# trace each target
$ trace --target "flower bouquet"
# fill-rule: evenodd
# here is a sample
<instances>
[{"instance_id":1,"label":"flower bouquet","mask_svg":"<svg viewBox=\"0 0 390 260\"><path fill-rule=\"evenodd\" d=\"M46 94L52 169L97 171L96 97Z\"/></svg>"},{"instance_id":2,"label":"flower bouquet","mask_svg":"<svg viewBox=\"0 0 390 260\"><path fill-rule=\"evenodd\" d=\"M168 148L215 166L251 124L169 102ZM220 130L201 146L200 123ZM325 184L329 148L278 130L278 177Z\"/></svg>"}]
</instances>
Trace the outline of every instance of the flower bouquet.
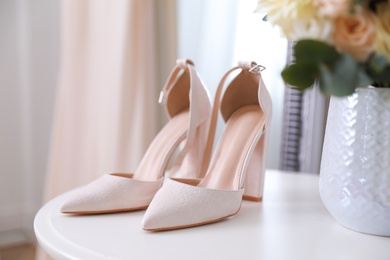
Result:
<instances>
[{"instance_id":1,"label":"flower bouquet","mask_svg":"<svg viewBox=\"0 0 390 260\"><path fill-rule=\"evenodd\" d=\"M284 35L291 41L296 42L294 49L294 57L295 63L287 66L282 72L282 77L286 83L302 90L311 87L316 80L322 92L327 95L344 96L354 93L355 89L372 85L376 87L390 87L390 32L390 0L259 0L257 11L267 13L263 19L279 27Z\"/></svg>"},{"instance_id":2,"label":"flower bouquet","mask_svg":"<svg viewBox=\"0 0 390 260\"><path fill-rule=\"evenodd\" d=\"M294 49L295 63L287 66L281 74L285 82L302 90L311 87L316 80L322 92L327 95L348 96L344 98L331 97L322 155L319 188L321 198L326 208L337 221L350 229L365 233L390 237L390 174L389 170L390 132L389 128L390 122L390 66L390 0L259 0L258 10L267 12L266 20L279 27L284 35L290 40L296 42ZM372 84L374 89L363 88Z\"/></svg>"}]
</instances>

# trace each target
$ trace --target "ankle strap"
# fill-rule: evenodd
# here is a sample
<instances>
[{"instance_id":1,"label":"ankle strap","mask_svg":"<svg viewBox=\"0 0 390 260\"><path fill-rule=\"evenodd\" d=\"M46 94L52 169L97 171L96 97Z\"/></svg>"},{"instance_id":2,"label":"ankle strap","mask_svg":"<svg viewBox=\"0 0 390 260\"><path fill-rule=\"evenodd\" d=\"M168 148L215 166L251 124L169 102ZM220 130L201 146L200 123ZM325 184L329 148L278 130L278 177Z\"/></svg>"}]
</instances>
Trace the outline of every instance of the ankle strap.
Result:
<instances>
[{"instance_id":1,"label":"ankle strap","mask_svg":"<svg viewBox=\"0 0 390 260\"><path fill-rule=\"evenodd\" d=\"M168 96L171 90L176 83L178 79L178 75L181 70L191 69L190 68L190 66L194 68L194 64L192 60L186 59L177 59L176 61L176 65L173 69L168 78L168 79L160 93L159 100L158 102L163 105L166 105L167 99Z\"/></svg>"}]
</instances>

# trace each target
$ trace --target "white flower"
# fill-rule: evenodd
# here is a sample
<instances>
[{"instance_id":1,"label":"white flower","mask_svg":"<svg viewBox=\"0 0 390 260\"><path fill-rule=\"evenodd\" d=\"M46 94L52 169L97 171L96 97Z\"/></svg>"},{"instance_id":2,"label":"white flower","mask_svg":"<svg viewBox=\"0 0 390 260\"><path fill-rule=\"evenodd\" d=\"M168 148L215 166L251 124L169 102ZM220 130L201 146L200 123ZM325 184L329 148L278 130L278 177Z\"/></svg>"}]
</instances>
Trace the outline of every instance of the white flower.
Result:
<instances>
[{"instance_id":1,"label":"white flower","mask_svg":"<svg viewBox=\"0 0 390 260\"><path fill-rule=\"evenodd\" d=\"M316 7L313 0L259 0L257 10L267 11L267 20L273 24L279 26L284 34L288 39L293 41L304 38L310 38L322 40L329 42L331 41L330 35L332 31L332 25L329 19L320 17L317 12Z\"/></svg>"}]
</instances>

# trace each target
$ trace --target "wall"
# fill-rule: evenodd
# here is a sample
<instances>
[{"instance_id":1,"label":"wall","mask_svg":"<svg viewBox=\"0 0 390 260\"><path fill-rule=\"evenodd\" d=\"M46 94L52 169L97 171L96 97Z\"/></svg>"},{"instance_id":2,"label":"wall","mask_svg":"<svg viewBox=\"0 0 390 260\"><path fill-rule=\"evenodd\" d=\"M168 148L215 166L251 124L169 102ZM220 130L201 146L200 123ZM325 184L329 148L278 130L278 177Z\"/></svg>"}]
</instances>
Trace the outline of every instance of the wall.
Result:
<instances>
[{"instance_id":1,"label":"wall","mask_svg":"<svg viewBox=\"0 0 390 260\"><path fill-rule=\"evenodd\" d=\"M9 243L24 239L33 237L33 219L42 202L43 189L50 135L50 130L54 104L58 66L58 16L59 2L51 0L1 0L0 5L0 149L0 245Z\"/></svg>"}]
</instances>

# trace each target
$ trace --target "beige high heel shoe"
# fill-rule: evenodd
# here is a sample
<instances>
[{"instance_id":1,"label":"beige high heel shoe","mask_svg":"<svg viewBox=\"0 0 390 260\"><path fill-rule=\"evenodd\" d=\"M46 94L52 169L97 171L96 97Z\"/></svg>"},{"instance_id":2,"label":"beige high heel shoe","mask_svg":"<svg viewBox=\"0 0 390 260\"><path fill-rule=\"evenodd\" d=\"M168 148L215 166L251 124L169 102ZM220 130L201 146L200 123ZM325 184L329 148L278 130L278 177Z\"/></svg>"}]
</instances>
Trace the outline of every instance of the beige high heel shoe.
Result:
<instances>
[{"instance_id":1,"label":"beige high heel shoe","mask_svg":"<svg viewBox=\"0 0 390 260\"><path fill-rule=\"evenodd\" d=\"M172 179L166 180L163 186L157 193L146 211L143 221L143 229L151 231L171 230L202 225L218 221L236 214L239 210L243 199L258 201L262 200L265 166L265 155L268 133L268 128L272 113L271 99L260 75L260 67L253 62L240 62L238 66L228 71L222 79L217 91L214 103L212 120L206 152L210 154L213 141L219 106L226 125L218 144L214 155L205 177L199 184L191 184ZM224 94L220 106L220 97L225 80L230 73L238 69L242 70L229 85Z\"/></svg>"},{"instance_id":2,"label":"beige high heel shoe","mask_svg":"<svg viewBox=\"0 0 390 260\"><path fill-rule=\"evenodd\" d=\"M176 65L160 95L160 101L165 107L170 120L153 140L134 174L122 173L107 174L85 186L75 190L69 199L65 201L61 208L61 213L74 214L93 214L136 210L146 208L162 184L165 171L169 160L176 149L183 144L173 168L182 178L202 178L207 167L202 164L208 164L209 158L205 157L205 151L211 115L211 106L207 92L195 69L193 62L189 60L178 60Z\"/></svg>"}]
</instances>

